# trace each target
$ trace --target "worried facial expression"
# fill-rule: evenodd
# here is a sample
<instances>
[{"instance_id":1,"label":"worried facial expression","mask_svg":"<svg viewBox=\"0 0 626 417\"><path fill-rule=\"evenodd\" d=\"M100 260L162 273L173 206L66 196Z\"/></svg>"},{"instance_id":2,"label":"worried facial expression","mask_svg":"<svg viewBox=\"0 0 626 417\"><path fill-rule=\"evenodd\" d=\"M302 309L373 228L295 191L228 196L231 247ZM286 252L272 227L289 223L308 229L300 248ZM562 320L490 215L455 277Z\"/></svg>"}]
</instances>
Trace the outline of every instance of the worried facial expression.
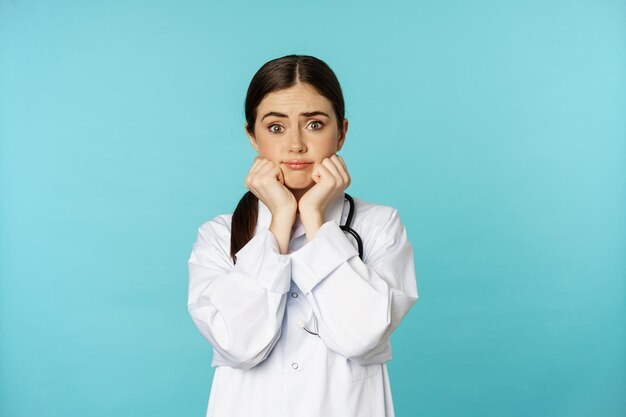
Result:
<instances>
[{"instance_id":1,"label":"worried facial expression","mask_svg":"<svg viewBox=\"0 0 626 417\"><path fill-rule=\"evenodd\" d=\"M342 132L338 127L337 118L330 100L317 92L311 85L299 82L292 87L270 93L258 105L254 132L254 136L246 131L252 145L260 157L270 159L282 170L286 188L300 190L311 188L315 183L311 176L314 168L325 159L340 150L343 145L349 122L344 120ZM293 161L300 161L309 163L300 167L287 164Z\"/></svg>"}]
</instances>

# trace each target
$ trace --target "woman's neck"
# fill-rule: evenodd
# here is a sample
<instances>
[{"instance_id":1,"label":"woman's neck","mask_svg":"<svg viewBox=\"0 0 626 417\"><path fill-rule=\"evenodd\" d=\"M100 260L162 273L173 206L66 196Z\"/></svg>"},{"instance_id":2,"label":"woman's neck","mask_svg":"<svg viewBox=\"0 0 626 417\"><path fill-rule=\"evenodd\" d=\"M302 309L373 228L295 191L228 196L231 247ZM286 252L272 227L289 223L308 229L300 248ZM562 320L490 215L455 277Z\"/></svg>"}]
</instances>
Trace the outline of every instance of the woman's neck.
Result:
<instances>
[{"instance_id":1,"label":"woman's neck","mask_svg":"<svg viewBox=\"0 0 626 417\"><path fill-rule=\"evenodd\" d=\"M292 189L290 190L296 199L296 200L298 203L300 199L304 194L304 193L309 190L301 189Z\"/></svg>"},{"instance_id":2,"label":"woman's neck","mask_svg":"<svg viewBox=\"0 0 626 417\"><path fill-rule=\"evenodd\" d=\"M299 203L300 198L311 188L312 187L305 189L288 189L291 191L295 198L297 203ZM299 207L297 210L297 214L299 214Z\"/></svg>"}]
</instances>

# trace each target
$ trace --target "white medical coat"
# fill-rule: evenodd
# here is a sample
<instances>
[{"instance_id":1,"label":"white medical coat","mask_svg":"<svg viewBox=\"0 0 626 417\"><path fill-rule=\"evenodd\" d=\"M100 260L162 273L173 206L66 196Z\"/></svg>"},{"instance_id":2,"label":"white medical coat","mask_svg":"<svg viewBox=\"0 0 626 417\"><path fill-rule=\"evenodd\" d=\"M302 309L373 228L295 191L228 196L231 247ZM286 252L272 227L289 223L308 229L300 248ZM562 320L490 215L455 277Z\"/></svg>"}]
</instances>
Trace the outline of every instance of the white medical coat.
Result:
<instances>
[{"instance_id":1,"label":"white medical coat","mask_svg":"<svg viewBox=\"0 0 626 417\"><path fill-rule=\"evenodd\" d=\"M319 417L395 416L386 362L392 357L390 335L418 298L412 246L395 208L371 203L355 198L355 214L351 225L363 240L364 260L359 259L356 240L338 227L347 220L349 205L343 194L329 204L324 217L325 222L308 243L303 225L298 219L293 227L288 254L280 254L276 238L269 230L271 215L269 208L260 200L255 236L237 252L236 265L230 257L230 229L232 214L219 215L201 225L188 262L189 270L188 310L198 329L213 347L212 365L215 369L207 410L207 417ZM305 328L320 335L311 335Z\"/></svg>"}]
</instances>

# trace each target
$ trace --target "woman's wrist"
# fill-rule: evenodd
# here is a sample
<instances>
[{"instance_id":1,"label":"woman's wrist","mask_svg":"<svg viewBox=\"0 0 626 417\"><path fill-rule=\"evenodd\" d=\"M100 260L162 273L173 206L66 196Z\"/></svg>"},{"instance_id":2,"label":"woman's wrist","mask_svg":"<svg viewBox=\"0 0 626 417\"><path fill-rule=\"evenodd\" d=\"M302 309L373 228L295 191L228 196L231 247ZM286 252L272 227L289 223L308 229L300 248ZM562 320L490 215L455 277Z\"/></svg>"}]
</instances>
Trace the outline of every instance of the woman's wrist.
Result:
<instances>
[{"instance_id":1,"label":"woman's wrist","mask_svg":"<svg viewBox=\"0 0 626 417\"><path fill-rule=\"evenodd\" d=\"M274 234L279 246L279 250L281 254L287 254L292 230L296 215L295 210L293 213L283 212L273 215L269 229Z\"/></svg>"},{"instance_id":2,"label":"woman's wrist","mask_svg":"<svg viewBox=\"0 0 626 417\"><path fill-rule=\"evenodd\" d=\"M312 210L310 211L302 211L300 214L300 218L305 229L308 242L313 238L315 234L324 223L324 218L320 211Z\"/></svg>"}]
</instances>

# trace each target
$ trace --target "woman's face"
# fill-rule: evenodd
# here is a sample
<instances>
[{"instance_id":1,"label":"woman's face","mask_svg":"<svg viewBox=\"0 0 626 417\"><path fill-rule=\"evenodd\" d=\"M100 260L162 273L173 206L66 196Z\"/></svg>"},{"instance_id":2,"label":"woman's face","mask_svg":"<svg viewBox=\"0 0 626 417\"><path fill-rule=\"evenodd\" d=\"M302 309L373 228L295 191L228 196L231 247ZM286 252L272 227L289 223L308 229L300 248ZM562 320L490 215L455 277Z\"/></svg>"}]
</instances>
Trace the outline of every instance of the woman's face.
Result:
<instances>
[{"instance_id":1,"label":"woman's face","mask_svg":"<svg viewBox=\"0 0 626 417\"><path fill-rule=\"evenodd\" d=\"M254 136L245 131L259 156L271 160L282 170L286 188L293 190L306 190L316 184L311 177L314 168L325 159L340 150L343 145L349 122L344 120L343 131L339 131L335 112L330 101L319 93L310 84L298 83L292 87L270 93L258 105ZM294 160L312 162L303 169L294 169L284 163Z\"/></svg>"}]
</instances>

